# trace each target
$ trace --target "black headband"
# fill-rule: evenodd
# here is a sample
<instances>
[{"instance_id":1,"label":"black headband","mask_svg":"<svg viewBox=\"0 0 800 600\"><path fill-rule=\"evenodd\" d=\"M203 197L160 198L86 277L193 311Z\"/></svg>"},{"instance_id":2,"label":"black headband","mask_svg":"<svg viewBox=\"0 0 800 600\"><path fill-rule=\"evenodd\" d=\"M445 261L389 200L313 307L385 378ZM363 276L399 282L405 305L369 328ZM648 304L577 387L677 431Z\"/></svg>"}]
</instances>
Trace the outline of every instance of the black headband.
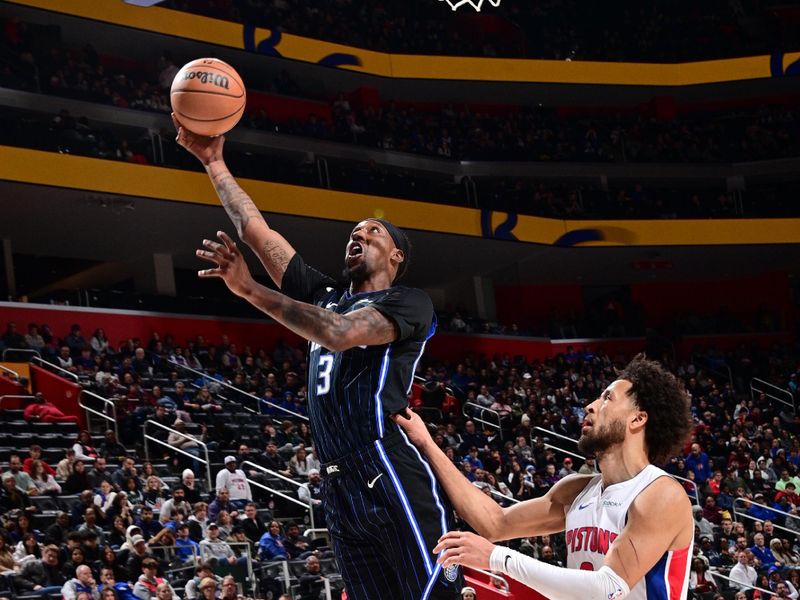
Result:
<instances>
[{"instance_id":1,"label":"black headband","mask_svg":"<svg viewBox=\"0 0 800 600\"><path fill-rule=\"evenodd\" d=\"M389 234L397 248L403 252L404 256L403 262L399 264L396 280L400 279L406 272L411 259L411 244L405 232L390 222L384 219L377 218L372 219L382 224Z\"/></svg>"}]
</instances>

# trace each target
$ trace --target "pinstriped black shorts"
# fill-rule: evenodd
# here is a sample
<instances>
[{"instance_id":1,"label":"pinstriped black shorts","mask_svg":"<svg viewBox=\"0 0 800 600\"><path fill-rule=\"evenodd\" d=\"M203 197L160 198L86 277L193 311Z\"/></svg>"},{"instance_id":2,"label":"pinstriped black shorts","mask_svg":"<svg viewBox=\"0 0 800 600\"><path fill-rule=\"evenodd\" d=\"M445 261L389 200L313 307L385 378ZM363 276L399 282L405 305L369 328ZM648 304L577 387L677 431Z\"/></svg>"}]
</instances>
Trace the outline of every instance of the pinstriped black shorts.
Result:
<instances>
[{"instance_id":1,"label":"pinstriped black shorts","mask_svg":"<svg viewBox=\"0 0 800 600\"><path fill-rule=\"evenodd\" d=\"M427 462L400 431L392 433L357 452L321 467L324 478L323 496L326 519L350 600L453 600L459 598L463 580L460 570L456 567L443 570L436 562L436 556L432 552L439 538L454 525L453 509Z\"/></svg>"}]
</instances>

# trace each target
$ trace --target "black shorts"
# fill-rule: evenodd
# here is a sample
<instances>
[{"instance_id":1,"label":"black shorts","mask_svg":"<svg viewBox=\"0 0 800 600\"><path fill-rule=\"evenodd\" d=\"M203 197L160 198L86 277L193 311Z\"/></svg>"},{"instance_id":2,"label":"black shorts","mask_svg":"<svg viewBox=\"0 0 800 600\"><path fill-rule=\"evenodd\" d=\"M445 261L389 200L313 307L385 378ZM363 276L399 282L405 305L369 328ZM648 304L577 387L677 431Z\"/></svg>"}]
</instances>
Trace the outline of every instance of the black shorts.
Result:
<instances>
[{"instance_id":1,"label":"black shorts","mask_svg":"<svg viewBox=\"0 0 800 600\"><path fill-rule=\"evenodd\" d=\"M326 519L331 535L334 549L344 579L349 600L453 600L459 598L463 580L460 568L454 567L443 570L432 552L439 538L453 527L454 518L451 504L436 480L428 463L402 433L393 433L358 452L321 467L324 480L323 496Z\"/></svg>"}]
</instances>

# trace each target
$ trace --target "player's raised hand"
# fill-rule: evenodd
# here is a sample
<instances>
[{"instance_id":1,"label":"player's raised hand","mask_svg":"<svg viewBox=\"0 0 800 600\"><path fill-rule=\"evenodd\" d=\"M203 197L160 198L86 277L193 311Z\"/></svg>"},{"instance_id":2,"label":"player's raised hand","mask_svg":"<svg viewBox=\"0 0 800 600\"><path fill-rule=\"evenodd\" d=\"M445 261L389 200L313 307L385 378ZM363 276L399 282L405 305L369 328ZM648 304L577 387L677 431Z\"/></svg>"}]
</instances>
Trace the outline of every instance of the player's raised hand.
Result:
<instances>
[{"instance_id":1,"label":"player's raised hand","mask_svg":"<svg viewBox=\"0 0 800 600\"><path fill-rule=\"evenodd\" d=\"M427 444L433 443L433 439L428 431L427 427L419 415L408 408L401 412L391 416L394 422L404 429L410 440L417 448L424 449Z\"/></svg>"},{"instance_id":2,"label":"player's raised hand","mask_svg":"<svg viewBox=\"0 0 800 600\"><path fill-rule=\"evenodd\" d=\"M218 230L217 235L221 243L206 239L202 241L203 248L196 250L196 255L200 258L216 265L215 267L198 271L198 276L202 278L221 278L232 292L238 296L243 297L253 290L256 284L247 266L245 261L236 244L226 233Z\"/></svg>"},{"instance_id":3,"label":"player's raised hand","mask_svg":"<svg viewBox=\"0 0 800 600\"><path fill-rule=\"evenodd\" d=\"M197 135L183 127L176 117L175 112L171 114L173 123L177 131L176 142L185 148L199 160L205 166L217 160L222 160L223 154L224 136L209 137Z\"/></svg>"},{"instance_id":4,"label":"player's raised hand","mask_svg":"<svg viewBox=\"0 0 800 600\"><path fill-rule=\"evenodd\" d=\"M451 531L440 538L437 545L432 551L439 555L437 562L445 568L452 565L458 565L487 570L490 565L490 557L495 547L491 542L473 533L457 531Z\"/></svg>"}]
</instances>

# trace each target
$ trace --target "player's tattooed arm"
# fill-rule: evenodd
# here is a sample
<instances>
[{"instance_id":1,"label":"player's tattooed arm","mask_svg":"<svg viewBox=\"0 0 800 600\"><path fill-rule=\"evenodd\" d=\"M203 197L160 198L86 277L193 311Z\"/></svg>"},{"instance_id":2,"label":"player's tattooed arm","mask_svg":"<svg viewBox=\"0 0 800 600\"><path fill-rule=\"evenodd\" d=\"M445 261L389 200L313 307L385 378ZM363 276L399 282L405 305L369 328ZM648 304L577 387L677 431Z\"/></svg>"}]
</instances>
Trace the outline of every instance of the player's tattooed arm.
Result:
<instances>
[{"instance_id":1,"label":"player's tattooed arm","mask_svg":"<svg viewBox=\"0 0 800 600\"><path fill-rule=\"evenodd\" d=\"M228 215L233 223L240 238L244 239L246 227L252 218L263 219L258 209L250 197L239 185L229 171L226 170L217 174L210 174L212 183L219 198Z\"/></svg>"},{"instance_id":2,"label":"player's tattooed arm","mask_svg":"<svg viewBox=\"0 0 800 600\"><path fill-rule=\"evenodd\" d=\"M280 287L282 283L282 279L288 265L296 251L281 234L270 228L260 211L248 194L244 191L224 164L220 162L214 162L207 166L209 176L221 202L236 229L239 236L256 254L275 284Z\"/></svg>"},{"instance_id":3,"label":"player's tattooed arm","mask_svg":"<svg viewBox=\"0 0 800 600\"><path fill-rule=\"evenodd\" d=\"M330 350L341 351L357 346L382 345L394 341L399 332L395 323L376 309L369 306L345 315L338 314L314 305L294 300L285 295L265 287L254 280L235 242L225 232L217 232L222 244L208 239L203 241L203 249L197 250L197 256L214 264L214 268L202 270L197 274L204 278L213 277L222 278L231 291L297 334Z\"/></svg>"},{"instance_id":4,"label":"player's tattooed arm","mask_svg":"<svg viewBox=\"0 0 800 600\"><path fill-rule=\"evenodd\" d=\"M283 296L286 302L271 316L303 337L319 344L323 347L335 351L342 351L358 346L370 346L387 344L395 340L399 333L396 324L373 307L366 307L345 315L341 315L310 304L295 301Z\"/></svg>"}]
</instances>

